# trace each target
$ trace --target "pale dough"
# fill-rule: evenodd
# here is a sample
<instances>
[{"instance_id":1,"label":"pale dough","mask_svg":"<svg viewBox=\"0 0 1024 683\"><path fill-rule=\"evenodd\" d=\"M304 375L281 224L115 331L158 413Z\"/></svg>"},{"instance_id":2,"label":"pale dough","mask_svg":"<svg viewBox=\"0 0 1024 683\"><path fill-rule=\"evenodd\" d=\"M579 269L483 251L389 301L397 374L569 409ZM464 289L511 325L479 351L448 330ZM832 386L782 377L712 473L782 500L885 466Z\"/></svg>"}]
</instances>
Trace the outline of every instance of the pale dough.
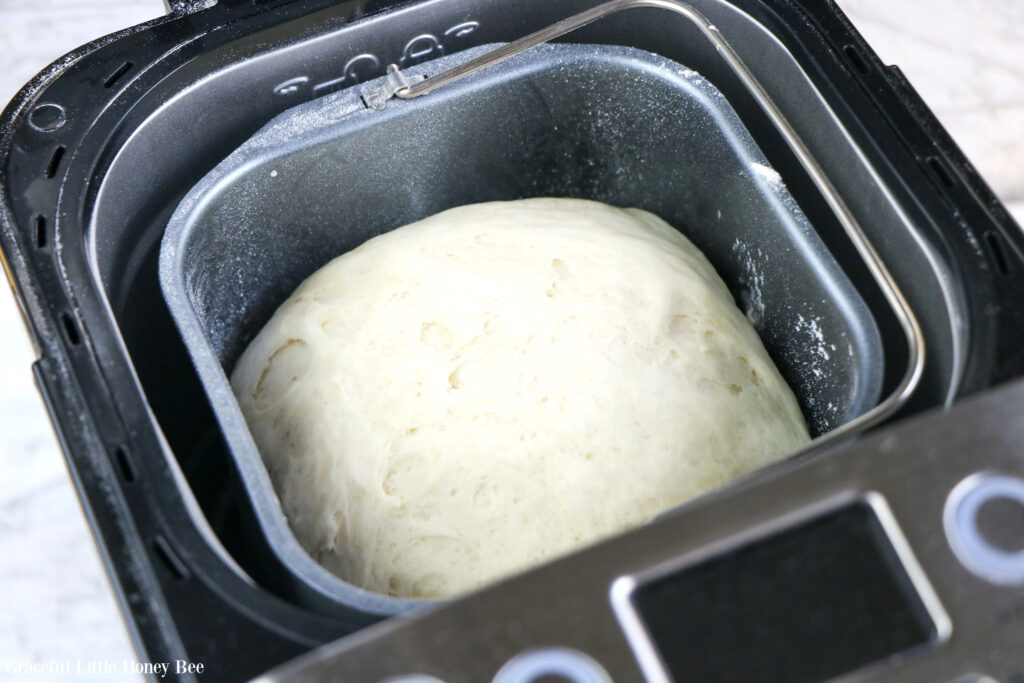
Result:
<instances>
[{"instance_id":1,"label":"pale dough","mask_svg":"<svg viewBox=\"0 0 1024 683\"><path fill-rule=\"evenodd\" d=\"M644 522L656 514L780 456L809 440L796 400L710 263L684 236L651 213L581 200L543 198L457 207L377 237L317 270L287 299L244 352L230 379L291 526L301 545L328 569L356 585L391 595L435 598L456 595Z\"/></svg>"}]
</instances>

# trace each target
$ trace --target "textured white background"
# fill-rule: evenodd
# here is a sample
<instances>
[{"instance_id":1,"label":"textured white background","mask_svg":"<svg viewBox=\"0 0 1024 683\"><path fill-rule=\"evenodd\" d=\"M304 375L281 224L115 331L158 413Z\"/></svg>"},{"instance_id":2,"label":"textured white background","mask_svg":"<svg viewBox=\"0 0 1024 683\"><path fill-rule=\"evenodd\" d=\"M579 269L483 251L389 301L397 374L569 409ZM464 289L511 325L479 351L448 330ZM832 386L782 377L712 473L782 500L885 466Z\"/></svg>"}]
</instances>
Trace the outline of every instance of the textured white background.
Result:
<instances>
[{"instance_id":1,"label":"textured white background","mask_svg":"<svg viewBox=\"0 0 1024 683\"><path fill-rule=\"evenodd\" d=\"M7 662L85 661L104 660L119 663L134 655L29 369L33 356L12 298L0 287L0 597L0 680ZM840 0L841 5L885 62L898 64L1001 198L1010 206L1020 223L1024 220L1024 3L1017 0ZM23 83L55 58L88 40L163 13L161 0L0 0L0 104L8 101Z\"/></svg>"}]
</instances>

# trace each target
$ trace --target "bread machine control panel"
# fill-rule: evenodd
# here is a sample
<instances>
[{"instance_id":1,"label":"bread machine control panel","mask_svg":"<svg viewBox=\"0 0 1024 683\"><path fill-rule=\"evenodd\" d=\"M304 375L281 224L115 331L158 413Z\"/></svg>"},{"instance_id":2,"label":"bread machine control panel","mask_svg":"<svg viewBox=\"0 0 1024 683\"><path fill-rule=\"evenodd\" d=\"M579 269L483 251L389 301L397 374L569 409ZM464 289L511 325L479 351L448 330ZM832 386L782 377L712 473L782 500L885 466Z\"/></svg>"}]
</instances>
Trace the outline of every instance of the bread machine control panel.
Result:
<instances>
[{"instance_id":1,"label":"bread machine control panel","mask_svg":"<svg viewBox=\"0 0 1024 683\"><path fill-rule=\"evenodd\" d=\"M911 556L882 499L856 501L695 563L683 561L636 576L619 578L610 590L613 607L648 679L761 681L766 670L777 683L826 680L931 643L949 633L948 620Z\"/></svg>"},{"instance_id":2,"label":"bread machine control panel","mask_svg":"<svg viewBox=\"0 0 1024 683\"><path fill-rule=\"evenodd\" d=\"M1024 416L1024 382L1017 382L939 413L895 424L845 446L780 463L704 497L645 526L462 599L388 621L314 651L266 674L260 681L384 681L391 683L570 681L576 683L699 681L771 681L777 683L855 681L1024 682Z\"/></svg>"}]
</instances>

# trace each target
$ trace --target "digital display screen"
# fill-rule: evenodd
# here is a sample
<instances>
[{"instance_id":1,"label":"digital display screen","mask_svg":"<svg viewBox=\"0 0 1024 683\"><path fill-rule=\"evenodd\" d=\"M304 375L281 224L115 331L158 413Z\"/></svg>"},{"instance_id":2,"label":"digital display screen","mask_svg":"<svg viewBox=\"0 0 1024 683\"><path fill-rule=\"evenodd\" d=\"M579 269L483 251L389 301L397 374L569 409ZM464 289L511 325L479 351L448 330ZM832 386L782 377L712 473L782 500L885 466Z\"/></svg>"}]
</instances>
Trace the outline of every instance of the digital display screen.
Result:
<instances>
[{"instance_id":1,"label":"digital display screen","mask_svg":"<svg viewBox=\"0 0 1024 683\"><path fill-rule=\"evenodd\" d=\"M807 683L823 681L935 639L936 629L871 506L861 502L807 521L714 558L638 585L630 599L671 677L677 681Z\"/></svg>"}]
</instances>

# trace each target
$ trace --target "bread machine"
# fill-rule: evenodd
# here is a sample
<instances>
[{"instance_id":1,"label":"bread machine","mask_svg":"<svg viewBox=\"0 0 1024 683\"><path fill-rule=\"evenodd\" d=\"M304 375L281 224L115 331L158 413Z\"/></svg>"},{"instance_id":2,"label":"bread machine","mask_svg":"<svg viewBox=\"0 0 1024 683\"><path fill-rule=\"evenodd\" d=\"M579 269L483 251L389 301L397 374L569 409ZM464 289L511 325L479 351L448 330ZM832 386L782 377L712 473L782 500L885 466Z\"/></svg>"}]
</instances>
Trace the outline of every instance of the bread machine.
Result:
<instances>
[{"instance_id":1,"label":"bread machine","mask_svg":"<svg viewBox=\"0 0 1024 683\"><path fill-rule=\"evenodd\" d=\"M166 16L86 45L40 73L8 106L0 123L0 240L4 265L39 357L33 368L143 661L199 661L216 680L490 681L845 680L1024 681L1024 424L1024 343L1024 236L895 67L883 66L834 5L787 0L666 0L562 1L424 0L419 2L222 0L172 3ZM189 240L188 264L210 263L208 278L184 289L206 329L184 327L160 249L176 209L217 170L260 146L273 126L314 110L339 118L321 131L302 126L290 141L302 149L358 119L351 146L372 140L357 168L317 168L299 154L309 176L341 183L353 203L319 206L335 216L383 201L398 222L467 201L554 193L657 206L683 224L707 221L730 202L699 186L699 172L663 186L673 163L728 167L687 156L686 126L697 114L665 118L666 139L644 145L656 107L629 68L654 73L631 49L695 70L709 83L751 145L733 175L778 179L794 205L786 214L811 226L816 246L798 264L774 237L709 232L703 247L750 315L753 293L772 294L758 331L799 396L818 437L811 447L665 514L643 527L453 602L364 610L298 566L265 516L268 499L254 492L224 401L209 382L269 311L248 289L215 281L231 232ZM538 144L496 166L499 150L486 145L486 122L508 110ZM858 388L842 418L829 421L810 378ZM628 178L655 168L657 180L639 185L580 170L581 159L627 163ZM848 361L806 365L814 337L853 340ZM297 208L255 185L241 206L282 212L272 225L288 225ZM588 122L575 103L585 97L604 112L633 111L613 133ZM556 55L570 81L543 80L543 55ZM221 309L202 287L220 287L239 304ZM628 166L629 149L646 149L649 166ZM535 190L515 184L524 172L538 179Z\"/></svg>"}]
</instances>

